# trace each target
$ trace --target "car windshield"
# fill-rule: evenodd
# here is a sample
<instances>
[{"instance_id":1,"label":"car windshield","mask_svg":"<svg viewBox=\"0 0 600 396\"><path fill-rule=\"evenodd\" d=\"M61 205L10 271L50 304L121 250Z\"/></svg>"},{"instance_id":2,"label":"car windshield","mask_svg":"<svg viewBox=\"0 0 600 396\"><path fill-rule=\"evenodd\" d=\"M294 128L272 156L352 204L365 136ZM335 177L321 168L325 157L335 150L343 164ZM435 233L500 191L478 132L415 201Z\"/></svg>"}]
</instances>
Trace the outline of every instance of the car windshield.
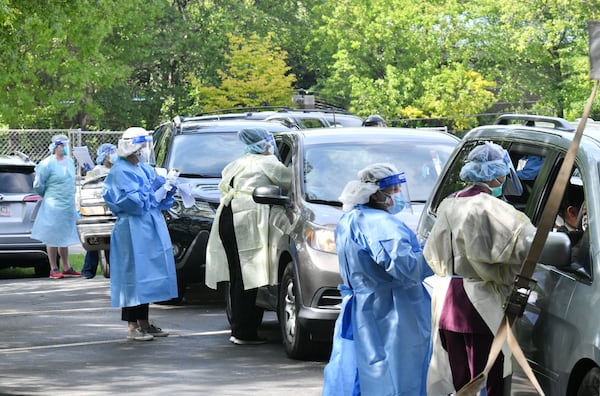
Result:
<instances>
[{"instance_id":1,"label":"car windshield","mask_svg":"<svg viewBox=\"0 0 600 396\"><path fill-rule=\"evenodd\" d=\"M34 177L33 168L29 169L25 168L11 168L0 168L0 193L33 193L33 183Z\"/></svg>"},{"instance_id":2,"label":"car windshield","mask_svg":"<svg viewBox=\"0 0 600 396\"><path fill-rule=\"evenodd\" d=\"M244 152L244 145L237 137L237 131L230 132L185 134L174 137L170 155L166 167L169 169L178 168L183 176L212 177L220 178L222 170L226 165L242 155Z\"/></svg>"},{"instance_id":3,"label":"car windshield","mask_svg":"<svg viewBox=\"0 0 600 396\"><path fill-rule=\"evenodd\" d=\"M408 194L412 202L424 202L428 199L438 175L453 149L452 145L427 142L420 144L401 142L394 144L388 142L377 144L366 144L362 143L309 146L305 151L304 168L305 173L304 182L304 196L307 201L314 201L339 202L338 198L347 182L357 178L357 172L367 166L376 163L386 162L394 164L399 172L405 172L407 182L406 186Z\"/></svg>"}]
</instances>

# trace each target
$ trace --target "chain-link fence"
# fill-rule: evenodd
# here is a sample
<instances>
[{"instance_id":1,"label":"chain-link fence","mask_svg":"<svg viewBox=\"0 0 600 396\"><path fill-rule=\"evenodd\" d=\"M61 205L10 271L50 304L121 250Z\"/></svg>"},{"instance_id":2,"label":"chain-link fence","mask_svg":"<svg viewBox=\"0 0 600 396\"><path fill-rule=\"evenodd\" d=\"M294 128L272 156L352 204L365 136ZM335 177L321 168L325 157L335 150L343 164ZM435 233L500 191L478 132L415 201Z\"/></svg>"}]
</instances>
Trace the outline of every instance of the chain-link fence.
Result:
<instances>
[{"instance_id":1,"label":"chain-link fence","mask_svg":"<svg viewBox=\"0 0 600 396\"><path fill-rule=\"evenodd\" d=\"M81 146L87 146L92 160L96 160L96 152L99 146L104 143L111 143L116 146L123 133L122 131L85 131L61 129L46 129L42 130L38 129L9 129L7 130L0 130L0 154L11 154L17 151L26 155L33 161L37 163L50 154L49 149L52 136L59 134L63 134L68 136L72 147Z\"/></svg>"}]
</instances>

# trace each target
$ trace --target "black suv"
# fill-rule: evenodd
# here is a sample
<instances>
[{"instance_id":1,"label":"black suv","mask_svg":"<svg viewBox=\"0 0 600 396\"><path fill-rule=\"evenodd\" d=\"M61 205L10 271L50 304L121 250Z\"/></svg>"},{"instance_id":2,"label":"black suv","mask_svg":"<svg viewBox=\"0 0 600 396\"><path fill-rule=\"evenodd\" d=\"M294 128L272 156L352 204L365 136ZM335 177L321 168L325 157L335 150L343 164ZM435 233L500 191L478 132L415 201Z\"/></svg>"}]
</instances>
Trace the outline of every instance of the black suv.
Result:
<instances>
[{"instance_id":1,"label":"black suv","mask_svg":"<svg viewBox=\"0 0 600 396\"><path fill-rule=\"evenodd\" d=\"M226 165L243 154L245 145L237 138L237 133L243 128L262 128L272 132L284 131L289 129L280 123L255 120L234 119L230 120L206 120L201 117L183 117L179 116L170 121L162 124L155 129L153 136L157 167L163 167L169 170L175 168L180 170L179 182L192 184L195 203L190 209L184 207L181 197L177 193L172 208L164 212L173 247L177 272L179 291L179 300L183 299L188 283L203 283L205 278L205 267L206 247L211 228L220 199L218 188L222 170Z\"/></svg>"}]
</instances>

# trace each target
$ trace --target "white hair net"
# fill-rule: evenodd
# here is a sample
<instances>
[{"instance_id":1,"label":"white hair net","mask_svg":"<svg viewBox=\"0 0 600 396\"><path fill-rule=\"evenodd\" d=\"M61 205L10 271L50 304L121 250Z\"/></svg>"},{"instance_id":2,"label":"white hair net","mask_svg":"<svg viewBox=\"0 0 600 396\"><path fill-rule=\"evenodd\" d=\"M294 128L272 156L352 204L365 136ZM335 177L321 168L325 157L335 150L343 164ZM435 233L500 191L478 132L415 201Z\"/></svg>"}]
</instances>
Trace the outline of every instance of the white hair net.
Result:
<instances>
[{"instance_id":1,"label":"white hair net","mask_svg":"<svg viewBox=\"0 0 600 396\"><path fill-rule=\"evenodd\" d=\"M472 149L468 156L466 164L462 168L460 172L460 179L473 182L487 182L509 174L510 170L510 166L507 162L507 158L506 151L499 145L490 142L487 142Z\"/></svg>"},{"instance_id":2,"label":"white hair net","mask_svg":"<svg viewBox=\"0 0 600 396\"><path fill-rule=\"evenodd\" d=\"M339 198L343 205L343 211L349 211L358 204L364 204L368 202L371 195L379 190L378 181L384 178L398 173L394 165L387 163L375 163L364 168L357 173L359 180L353 180L347 183Z\"/></svg>"},{"instance_id":3,"label":"white hair net","mask_svg":"<svg viewBox=\"0 0 600 396\"><path fill-rule=\"evenodd\" d=\"M242 130L238 133L238 137L246 146L245 151L249 153L259 154L264 153L270 143L269 140L270 133L266 130L261 128L247 128Z\"/></svg>"},{"instance_id":4,"label":"white hair net","mask_svg":"<svg viewBox=\"0 0 600 396\"><path fill-rule=\"evenodd\" d=\"M118 145L117 153L119 157L125 158L134 153L144 146L143 144L137 144L132 142L133 138L141 136L148 136L148 131L143 128L139 127L131 127L124 131L122 138L119 140Z\"/></svg>"},{"instance_id":5,"label":"white hair net","mask_svg":"<svg viewBox=\"0 0 600 396\"><path fill-rule=\"evenodd\" d=\"M57 135L52 136L50 145L48 147L51 154L53 154L56 147L60 145L68 145L68 137L63 134L59 134Z\"/></svg>"}]
</instances>

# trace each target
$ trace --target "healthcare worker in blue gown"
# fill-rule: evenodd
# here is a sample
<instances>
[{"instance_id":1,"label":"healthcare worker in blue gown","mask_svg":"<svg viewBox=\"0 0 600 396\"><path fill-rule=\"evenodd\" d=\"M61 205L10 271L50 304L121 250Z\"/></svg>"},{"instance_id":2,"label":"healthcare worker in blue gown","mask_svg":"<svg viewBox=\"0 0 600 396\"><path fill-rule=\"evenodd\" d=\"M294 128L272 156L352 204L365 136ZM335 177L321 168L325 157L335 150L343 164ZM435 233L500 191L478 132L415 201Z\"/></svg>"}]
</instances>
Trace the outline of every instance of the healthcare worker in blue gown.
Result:
<instances>
[{"instance_id":1,"label":"healthcare worker in blue gown","mask_svg":"<svg viewBox=\"0 0 600 396\"><path fill-rule=\"evenodd\" d=\"M35 169L35 177L33 185L34 190L43 198L32 228L32 238L42 241L46 245L51 269L50 278L59 279L68 276L80 276L80 273L74 270L69 263L68 247L80 243L76 227L77 215L75 203L76 182L75 177L75 164L69 153L69 144L67 135L54 135L49 146L50 155L39 163ZM57 253L60 257L63 265L63 272L59 269L57 261Z\"/></svg>"},{"instance_id":2,"label":"healthcare worker in blue gown","mask_svg":"<svg viewBox=\"0 0 600 396\"><path fill-rule=\"evenodd\" d=\"M111 282L111 301L113 307L122 307L122 320L128 322L128 340L139 341L149 341L156 337L163 337L169 334L149 322L149 303L168 300L178 296L176 273L171 241L164 218L161 211L170 208L173 202L174 187L159 203L155 197L155 191L165 184L165 178L156 175L154 168L148 164L154 161L152 138L144 128L133 127L126 130L118 143L117 153L120 158L112 167L104 182L103 197L108 207L117 218L112 232L110 246Z\"/></svg>"},{"instance_id":3,"label":"healthcare worker in blue gown","mask_svg":"<svg viewBox=\"0 0 600 396\"><path fill-rule=\"evenodd\" d=\"M340 287L343 298L341 311L335 325L332 353L324 373L323 395L361 395L365 396L408 395L426 395L426 375L430 357L431 308L429 295L421 282L433 273L425 261L421 248L413 231L394 215L404 208L406 201L400 188L404 178L392 164L373 164L358 172L359 180L349 182L340 196L345 212L334 231L341 276L344 283Z\"/></svg>"}]
</instances>

